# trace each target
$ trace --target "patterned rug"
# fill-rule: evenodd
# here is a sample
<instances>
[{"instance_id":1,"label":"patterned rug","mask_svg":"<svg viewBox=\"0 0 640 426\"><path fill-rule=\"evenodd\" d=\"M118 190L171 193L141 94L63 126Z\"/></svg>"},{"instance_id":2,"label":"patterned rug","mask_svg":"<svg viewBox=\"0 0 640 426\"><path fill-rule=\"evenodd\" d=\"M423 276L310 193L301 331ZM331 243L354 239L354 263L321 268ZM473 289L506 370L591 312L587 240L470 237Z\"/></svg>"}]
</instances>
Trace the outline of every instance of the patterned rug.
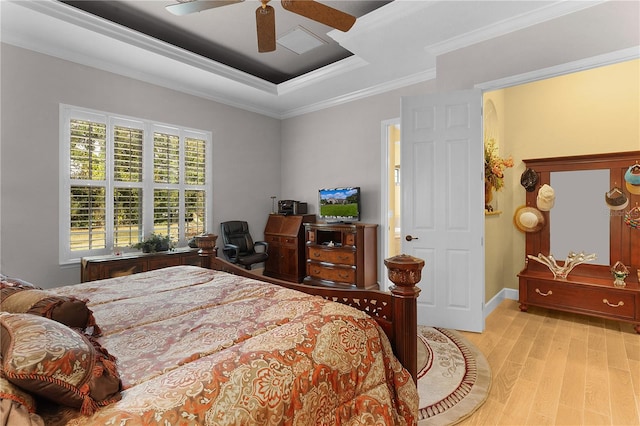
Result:
<instances>
[{"instance_id":1,"label":"patterned rug","mask_svg":"<svg viewBox=\"0 0 640 426\"><path fill-rule=\"evenodd\" d=\"M418 389L420 397L419 426L435 426L456 424L471 415L487 398L491 385L491 371L485 356L460 334L452 330L422 326L418 325Z\"/></svg>"}]
</instances>

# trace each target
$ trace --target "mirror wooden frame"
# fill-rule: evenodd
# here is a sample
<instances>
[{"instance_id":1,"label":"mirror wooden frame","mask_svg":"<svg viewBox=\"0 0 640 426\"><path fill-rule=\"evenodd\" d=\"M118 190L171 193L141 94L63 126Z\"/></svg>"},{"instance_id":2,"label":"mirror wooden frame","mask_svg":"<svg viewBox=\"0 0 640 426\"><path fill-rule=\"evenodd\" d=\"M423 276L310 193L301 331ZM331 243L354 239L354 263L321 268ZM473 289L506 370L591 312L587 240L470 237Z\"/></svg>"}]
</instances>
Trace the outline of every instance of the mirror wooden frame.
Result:
<instances>
[{"instance_id":1,"label":"mirror wooden frame","mask_svg":"<svg viewBox=\"0 0 640 426\"><path fill-rule=\"evenodd\" d=\"M624 286L615 285L610 265L580 264L565 278L556 279L545 265L535 261L527 261L525 255L525 268L519 274L519 294L520 310L526 312L530 306L534 306L599 317L633 324L634 331L640 335L640 271L640 230L624 225L624 213L610 215L610 235L609 240L610 262L614 263L621 260L630 271L630 275L626 277ZM526 204L532 207L536 206L537 189L544 184L549 184L552 172L567 171L609 169L609 186L617 185L624 190L624 174L631 166L640 161L640 151L539 159L524 160L526 167L532 168L538 175L538 182L535 190L526 194ZM526 254L550 255L550 225L548 212L542 212L545 218L545 226L538 232L526 233ZM629 210L640 203L640 195L631 194L625 190L625 194L629 197Z\"/></svg>"},{"instance_id":2,"label":"mirror wooden frame","mask_svg":"<svg viewBox=\"0 0 640 426\"><path fill-rule=\"evenodd\" d=\"M523 160L527 168L532 168L538 175L538 183L535 191L526 193L526 205L536 207L537 191L542 184L550 184L551 172L567 171L609 169L609 187L616 185L624 190L624 175L630 166L640 161L640 151L631 151L614 153ZM633 229L624 224L624 210L620 210L620 214L614 214L610 216L609 260L613 264L619 260L635 272L640 266L640 229ZM545 227L539 232L526 234L525 253L535 255L539 253L550 255L550 221L549 212L542 212L545 219ZM625 190L625 194L629 197L629 209L640 204L640 195L631 194ZM606 274L610 273L608 265L583 265L591 267L589 269L600 267L606 269Z\"/></svg>"}]
</instances>

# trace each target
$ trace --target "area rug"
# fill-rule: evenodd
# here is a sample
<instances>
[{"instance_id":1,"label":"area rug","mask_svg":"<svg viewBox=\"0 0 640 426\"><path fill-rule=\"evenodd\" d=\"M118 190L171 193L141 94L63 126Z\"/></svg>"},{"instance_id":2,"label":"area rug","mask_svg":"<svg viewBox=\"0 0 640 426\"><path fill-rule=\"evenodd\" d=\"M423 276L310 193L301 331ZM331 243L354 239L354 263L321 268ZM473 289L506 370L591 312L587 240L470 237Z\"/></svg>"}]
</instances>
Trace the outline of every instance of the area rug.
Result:
<instances>
[{"instance_id":1,"label":"area rug","mask_svg":"<svg viewBox=\"0 0 640 426\"><path fill-rule=\"evenodd\" d=\"M487 397L491 386L491 371L485 356L467 340L457 332L448 329L429 327L418 325L418 389L420 397L419 426L436 426L453 425L468 417L483 404Z\"/></svg>"}]
</instances>

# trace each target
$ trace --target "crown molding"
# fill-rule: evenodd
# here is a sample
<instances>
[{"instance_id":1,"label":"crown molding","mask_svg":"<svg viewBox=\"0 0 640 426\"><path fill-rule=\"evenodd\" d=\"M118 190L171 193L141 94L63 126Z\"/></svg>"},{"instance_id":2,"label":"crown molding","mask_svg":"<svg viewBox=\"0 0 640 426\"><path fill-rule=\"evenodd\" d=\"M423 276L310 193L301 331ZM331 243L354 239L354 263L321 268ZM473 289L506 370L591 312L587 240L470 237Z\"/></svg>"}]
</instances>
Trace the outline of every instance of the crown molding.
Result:
<instances>
[{"instance_id":1,"label":"crown molding","mask_svg":"<svg viewBox=\"0 0 640 426\"><path fill-rule=\"evenodd\" d=\"M546 6L484 27L447 40L443 42L424 47L426 52L434 56L438 56L446 53L501 36L532 26L595 6L608 0L596 0L594 1L565 1L551 4Z\"/></svg>"},{"instance_id":2,"label":"crown molding","mask_svg":"<svg viewBox=\"0 0 640 426\"><path fill-rule=\"evenodd\" d=\"M436 68L427 70L381 84L330 99L290 110L282 113L279 118L283 119L290 118L343 104L383 93L411 85L416 84L435 79L436 77Z\"/></svg>"},{"instance_id":3,"label":"crown molding","mask_svg":"<svg viewBox=\"0 0 640 426\"><path fill-rule=\"evenodd\" d=\"M629 48L592 57L566 63L559 65L508 77L476 84L475 87L486 91L497 90L550 78L556 77L576 72L583 71L603 66L610 65L640 58L640 45Z\"/></svg>"},{"instance_id":4,"label":"crown molding","mask_svg":"<svg viewBox=\"0 0 640 426\"><path fill-rule=\"evenodd\" d=\"M277 94L282 95L310 86L324 80L341 75L364 67L370 64L359 57L354 55L305 74L277 85Z\"/></svg>"}]
</instances>

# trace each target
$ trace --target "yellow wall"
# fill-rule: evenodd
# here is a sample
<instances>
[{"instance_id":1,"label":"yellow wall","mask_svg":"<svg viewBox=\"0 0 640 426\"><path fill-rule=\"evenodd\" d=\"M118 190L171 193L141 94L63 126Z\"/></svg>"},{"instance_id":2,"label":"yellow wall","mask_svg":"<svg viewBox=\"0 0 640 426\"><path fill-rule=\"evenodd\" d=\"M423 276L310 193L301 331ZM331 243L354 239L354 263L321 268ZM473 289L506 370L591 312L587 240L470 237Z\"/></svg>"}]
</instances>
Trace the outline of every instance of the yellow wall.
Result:
<instances>
[{"instance_id":1,"label":"yellow wall","mask_svg":"<svg viewBox=\"0 0 640 426\"><path fill-rule=\"evenodd\" d=\"M389 178L388 183L388 212L394 212L388 217L389 221L389 227L388 252L389 256L394 256L400 254L400 235L395 233L395 229L400 226L400 199L401 194L400 187L395 185L395 177L394 172L396 167L400 167L400 127L393 125L388 127L388 137L389 167L388 174Z\"/></svg>"},{"instance_id":2,"label":"yellow wall","mask_svg":"<svg viewBox=\"0 0 640 426\"><path fill-rule=\"evenodd\" d=\"M512 215L516 208L525 203L525 191L520 184L520 176L524 170L523 159L565 156L640 150L640 60L635 60L488 93L484 97L493 99L502 128L501 155L512 155L515 165L505 173L505 189L498 194L499 208L503 213L497 217L489 217L485 220L486 300L490 299L504 287L517 288L517 274L524 266L524 235L513 226Z\"/></svg>"},{"instance_id":3,"label":"yellow wall","mask_svg":"<svg viewBox=\"0 0 640 426\"><path fill-rule=\"evenodd\" d=\"M511 219L509 213L513 199L513 191L504 189L494 192L491 204L495 210L495 214L485 215L485 297L487 301L505 287L504 277L504 271L512 260L513 251L511 234L512 230ZM506 157L513 154L505 136L505 119L504 90L487 93L484 96L485 112L488 101L492 101L497 113L497 139L500 156ZM514 172L512 168L505 170L505 179L509 179Z\"/></svg>"}]
</instances>

